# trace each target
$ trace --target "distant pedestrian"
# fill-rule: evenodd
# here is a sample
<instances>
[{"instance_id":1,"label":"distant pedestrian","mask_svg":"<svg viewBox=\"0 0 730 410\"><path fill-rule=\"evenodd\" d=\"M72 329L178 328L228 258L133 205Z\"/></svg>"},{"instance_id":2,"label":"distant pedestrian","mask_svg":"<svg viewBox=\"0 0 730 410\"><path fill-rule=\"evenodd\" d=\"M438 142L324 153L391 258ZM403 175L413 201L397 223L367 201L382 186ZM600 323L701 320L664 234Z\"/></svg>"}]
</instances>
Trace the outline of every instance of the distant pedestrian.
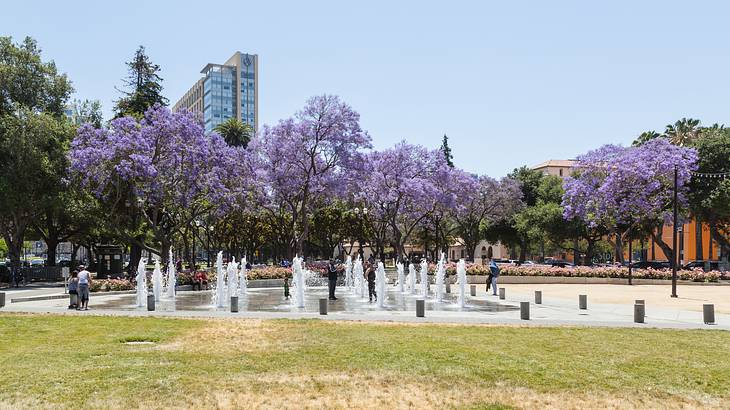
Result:
<instances>
[{"instance_id":1,"label":"distant pedestrian","mask_svg":"<svg viewBox=\"0 0 730 410\"><path fill-rule=\"evenodd\" d=\"M492 259L489 266L490 270L490 275L491 279L490 279L493 292L493 295L497 296L497 277L498 279L500 273L500 269L497 265L495 261Z\"/></svg>"},{"instance_id":2,"label":"distant pedestrian","mask_svg":"<svg viewBox=\"0 0 730 410\"><path fill-rule=\"evenodd\" d=\"M79 301L78 292L78 282L79 284L78 275L78 271L74 270L71 274L71 276L68 282L68 289L70 302L68 308L69 309L77 309Z\"/></svg>"},{"instance_id":3,"label":"distant pedestrian","mask_svg":"<svg viewBox=\"0 0 730 410\"><path fill-rule=\"evenodd\" d=\"M372 303L373 299L377 300L377 295L375 286L376 274L376 269L374 264L369 264L366 274L368 285L369 297L369 301Z\"/></svg>"},{"instance_id":4,"label":"distant pedestrian","mask_svg":"<svg viewBox=\"0 0 730 410\"><path fill-rule=\"evenodd\" d=\"M89 289L92 281L90 272L83 265L78 268L82 270L78 274L78 294L80 302L77 308L79 310L88 310L89 294Z\"/></svg>"},{"instance_id":5,"label":"distant pedestrian","mask_svg":"<svg viewBox=\"0 0 730 410\"><path fill-rule=\"evenodd\" d=\"M329 300L337 300L335 293L337 278L338 274L337 270L337 266L335 264L334 260L330 260L327 270L328 270L329 294Z\"/></svg>"}]
</instances>

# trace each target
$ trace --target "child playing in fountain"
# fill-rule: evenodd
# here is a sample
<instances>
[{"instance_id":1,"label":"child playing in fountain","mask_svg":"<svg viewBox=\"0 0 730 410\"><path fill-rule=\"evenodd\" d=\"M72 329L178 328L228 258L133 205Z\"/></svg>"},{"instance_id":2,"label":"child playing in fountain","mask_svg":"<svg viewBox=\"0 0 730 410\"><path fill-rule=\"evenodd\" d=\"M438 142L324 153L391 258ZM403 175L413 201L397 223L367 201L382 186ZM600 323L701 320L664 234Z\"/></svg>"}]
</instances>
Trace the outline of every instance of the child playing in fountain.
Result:
<instances>
[{"instance_id":1,"label":"child playing in fountain","mask_svg":"<svg viewBox=\"0 0 730 410\"><path fill-rule=\"evenodd\" d=\"M368 262L367 265L366 276L368 284L369 297L369 301L372 302L374 297L377 301L377 296L376 292L375 287L376 274L375 263Z\"/></svg>"}]
</instances>

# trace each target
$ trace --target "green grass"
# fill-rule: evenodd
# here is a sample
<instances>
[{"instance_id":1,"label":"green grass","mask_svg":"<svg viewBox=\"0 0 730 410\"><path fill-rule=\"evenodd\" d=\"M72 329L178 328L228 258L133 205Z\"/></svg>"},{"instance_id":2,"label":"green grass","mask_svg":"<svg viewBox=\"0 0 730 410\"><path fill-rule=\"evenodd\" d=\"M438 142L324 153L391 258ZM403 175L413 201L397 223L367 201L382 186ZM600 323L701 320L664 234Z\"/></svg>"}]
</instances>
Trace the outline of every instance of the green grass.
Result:
<instances>
[{"instance_id":1,"label":"green grass","mask_svg":"<svg viewBox=\"0 0 730 410\"><path fill-rule=\"evenodd\" d=\"M379 400L386 407L394 394L412 395L415 407L507 408L524 406L528 398L549 401L566 395L599 407L607 397L650 406L657 403L728 407L730 400L730 333L721 331L581 328L541 328L337 323L312 320L279 320L269 321L172 319L86 316L0 315L0 363L3 367L0 394L0 407L190 407L280 407L282 403L297 407L324 405L338 407L368 406ZM126 345L136 341L153 341L155 345Z\"/></svg>"}]
</instances>

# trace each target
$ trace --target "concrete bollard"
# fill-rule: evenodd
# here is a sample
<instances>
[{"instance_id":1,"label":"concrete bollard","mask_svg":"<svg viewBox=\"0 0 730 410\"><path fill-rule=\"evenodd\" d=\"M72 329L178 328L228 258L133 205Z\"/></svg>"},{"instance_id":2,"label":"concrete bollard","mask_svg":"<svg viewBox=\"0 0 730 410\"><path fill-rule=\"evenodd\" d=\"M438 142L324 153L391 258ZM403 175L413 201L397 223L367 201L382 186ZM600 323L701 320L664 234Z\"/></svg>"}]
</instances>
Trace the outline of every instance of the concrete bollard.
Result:
<instances>
[{"instance_id":1,"label":"concrete bollard","mask_svg":"<svg viewBox=\"0 0 730 410\"><path fill-rule=\"evenodd\" d=\"M423 299L417 299L416 302L416 317L425 317L425 300Z\"/></svg>"},{"instance_id":2,"label":"concrete bollard","mask_svg":"<svg viewBox=\"0 0 730 410\"><path fill-rule=\"evenodd\" d=\"M530 303L528 302L520 302L520 316L522 320L529 320L530 318Z\"/></svg>"},{"instance_id":3,"label":"concrete bollard","mask_svg":"<svg viewBox=\"0 0 730 410\"><path fill-rule=\"evenodd\" d=\"M451 286L450 282L446 282L445 287L447 295L448 294L452 293L451 292Z\"/></svg>"},{"instance_id":4,"label":"concrete bollard","mask_svg":"<svg viewBox=\"0 0 730 410\"><path fill-rule=\"evenodd\" d=\"M542 291L535 291L535 304L542 304Z\"/></svg>"},{"instance_id":5,"label":"concrete bollard","mask_svg":"<svg viewBox=\"0 0 730 410\"><path fill-rule=\"evenodd\" d=\"M477 292L476 285L471 285L470 288L470 295L472 296L476 296L476 290Z\"/></svg>"},{"instance_id":6,"label":"concrete bollard","mask_svg":"<svg viewBox=\"0 0 730 410\"><path fill-rule=\"evenodd\" d=\"M499 299L504 300L505 300L506 296L506 292L505 288L499 288Z\"/></svg>"},{"instance_id":7,"label":"concrete bollard","mask_svg":"<svg viewBox=\"0 0 730 410\"><path fill-rule=\"evenodd\" d=\"M230 311L233 313L235 313L239 311L238 300L238 296L231 296L230 301Z\"/></svg>"},{"instance_id":8,"label":"concrete bollard","mask_svg":"<svg viewBox=\"0 0 730 410\"><path fill-rule=\"evenodd\" d=\"M703 304L703 320L705 324L715 324L714 304Z\"/></svg>"},{"instance_id":9,"label":"concrete bollard","mask_svg":"<svg viewBox=\"0 0 730 410\"><path fill-rule=\"evenodd\" d=\"M634 322L637 323L644 323L645 319L645 305L642 303L636 303L634 306Z\"/></svg>"},{"instance_id":10,"label":"concrete bollard","mask_svg":"<svg viewBox=\"0 0 730 410\"><path fill-rule=\"evenodd\" d=\"M0 308L4 307L5 305L5 297L6 297L4 292L0 292Z\"/></svg>"},{"instance_id":11,"label":"concrete bollard","mask_svg":"<svg viewBox=\"0 0 730 410\"><path fill-rule=\"evenodd\" d=\"M155 311L155 299L154 295L148 295L147 298L147 310L150 311Z\"/></svg>"},{"instance_id":12,"label":"concrete bollard","mask_svg":"<svg viewBox=\"0 0 730 410\"><path fill-rule=\"evenodd\" d=\"M320 298L319 301L319 311L320 315L327 315L328 313L328 299L322 298Z\"/></svg>"},{"instance_id":13,"label":"concrete bollard","mask_svg":"<svg viewBox=\"0 0 730 410\"><path fill-rule=\"evenodd\" d=\"M637 299L636 301L635 299L635 304L638 304L645 305L645 300L641 299Z\"/></svg>"},{"instance_id":14,"label":"concrete bollard","mask_svg":"<svg viewBox=\"0 0 730 410\"><path fill-rule=\"evenodd\" d=\"M587 308L587 295L579 295L579 309L584 310L588 309Z\"/></svg>"}]
</instances>

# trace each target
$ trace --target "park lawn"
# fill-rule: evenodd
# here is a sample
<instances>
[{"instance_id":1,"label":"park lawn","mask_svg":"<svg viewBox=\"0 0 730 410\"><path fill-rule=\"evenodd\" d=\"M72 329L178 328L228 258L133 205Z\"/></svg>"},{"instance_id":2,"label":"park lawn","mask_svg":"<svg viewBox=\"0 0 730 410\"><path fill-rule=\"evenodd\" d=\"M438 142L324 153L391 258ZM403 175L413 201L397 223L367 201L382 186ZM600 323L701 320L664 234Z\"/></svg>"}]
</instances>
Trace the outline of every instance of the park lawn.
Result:
<instances>
[{"instance_id":1,"label":"park lawn","mask_svg":"<svg viewBox=\"0 0 730 410\"><path fill-rule=\"evenodd\" d=\"M0 408L283 408L361 407L394 408L647 408L730 407L730 333L721 331L547 327L513 327L341 322L302 320L190 319L0 314ZM151 341L155 344L128 345L130 341Z\"/></svg>"}]
</instances>

